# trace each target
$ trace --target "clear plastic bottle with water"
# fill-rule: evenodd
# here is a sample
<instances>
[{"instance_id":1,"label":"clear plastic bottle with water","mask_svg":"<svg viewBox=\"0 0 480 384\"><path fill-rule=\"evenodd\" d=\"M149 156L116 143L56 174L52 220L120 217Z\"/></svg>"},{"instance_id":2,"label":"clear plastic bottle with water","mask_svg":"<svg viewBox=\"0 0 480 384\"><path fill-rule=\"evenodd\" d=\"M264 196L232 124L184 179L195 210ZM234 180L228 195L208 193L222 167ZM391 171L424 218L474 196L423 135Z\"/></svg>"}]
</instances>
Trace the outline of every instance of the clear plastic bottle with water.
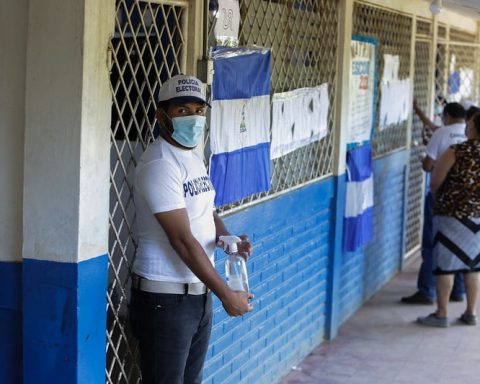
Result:
<instances>
[{"instance_id":1,"label":"clear plastic bottle with water","mask_svg":"<svg viewBox=\"0 0 480 384\"><path fill-rule=\"evenodd\" d=\"M245 259L239 254L238 250L237 243L242 241L238 236L220 236L219 239L224 242L224 249L228 256L225 262L225 271L227 279L227 283L230 288L235 291L242 291L249 292L248 276Z\"/></svg>"}]
</instances>

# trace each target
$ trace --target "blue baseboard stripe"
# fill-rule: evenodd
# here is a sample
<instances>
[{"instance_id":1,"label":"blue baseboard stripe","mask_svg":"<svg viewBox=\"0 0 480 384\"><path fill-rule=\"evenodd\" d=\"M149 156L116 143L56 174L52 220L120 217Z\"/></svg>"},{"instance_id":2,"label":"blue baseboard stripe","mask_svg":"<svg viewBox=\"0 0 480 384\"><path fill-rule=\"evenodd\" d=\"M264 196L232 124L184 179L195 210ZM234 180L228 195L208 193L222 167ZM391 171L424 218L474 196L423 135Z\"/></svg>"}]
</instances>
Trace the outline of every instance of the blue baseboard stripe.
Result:
<instances>
[{"instance_id":1,"label":"blue baseboard stripe","mask_svg":"<svg viewBox=\"0 0 480 384\"><path fill-rule=\"evenodd\" d=\"M107 254L99 257L78 263L64 263L27 259L23 260L23 368L25 383L105 383L105 350L107 267L108 259Z\"/></svg>"},{"instance_id":2,"label":"blue baseboard stripe","mask_svg":"<svg viewBox=\"0 0 480 384\"><path fill-rule=\"evenodd\" d=\"M0 356L0 383L22 383L22 318L21 307L22 285L22 263L16 262L0 262Z\"/></svg>"}]
</instances>

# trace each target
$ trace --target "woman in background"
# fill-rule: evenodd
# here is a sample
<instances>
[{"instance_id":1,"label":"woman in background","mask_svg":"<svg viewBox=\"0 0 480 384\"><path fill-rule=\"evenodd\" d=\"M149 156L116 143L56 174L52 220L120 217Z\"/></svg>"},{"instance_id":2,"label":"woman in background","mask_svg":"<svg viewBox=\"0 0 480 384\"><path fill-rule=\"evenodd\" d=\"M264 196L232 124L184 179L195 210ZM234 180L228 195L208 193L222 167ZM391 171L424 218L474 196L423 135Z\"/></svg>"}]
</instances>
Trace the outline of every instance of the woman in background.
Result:
<instances>
[{"instance_id":1,"label":"woman in background","mask_svg":"<svg viewBox=\"0 0 480 384\"><path fill-rule=\"evenodd\" d=\"M449 326L448 315L448 303L453 284L453 277L455 272L463 272L467 299L467 308L460 318L461 322L468 325L477 325L476 309L479 287L480 255L480 114L476 113L467 123L467 142L451 146L439 159L435 164L431 178L430 187L435 196L433 224L434 232L434 273L436 277L437 311L425 317L419 317L418 322L426 326L445 327Z\"/></svg>"}]
</instances>

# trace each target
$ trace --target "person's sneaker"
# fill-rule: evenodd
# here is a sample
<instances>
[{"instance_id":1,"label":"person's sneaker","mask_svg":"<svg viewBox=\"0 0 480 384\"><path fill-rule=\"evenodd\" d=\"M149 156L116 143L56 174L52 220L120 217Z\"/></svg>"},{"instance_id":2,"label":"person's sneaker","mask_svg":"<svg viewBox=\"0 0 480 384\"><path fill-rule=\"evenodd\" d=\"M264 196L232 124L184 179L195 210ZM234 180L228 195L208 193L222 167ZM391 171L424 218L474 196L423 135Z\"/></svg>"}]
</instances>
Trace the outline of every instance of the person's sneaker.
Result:
<instances>
[{"instance_id":1,"label":"person's sneaker","mask_svg":"<svg viewBox=\"0 0 480 384\"><path fill-rule=\"evenodd\" d=\"M463 302L463 296L450 296L449 301L452 302Z\"/></svg>"},{"instance_id":2,"label":"person's sneaker","mask_svg":"<svg viewBox=\"0 0 480 384\"><path fill-rule=\"evenodd\" d=\"M476 315L468 314L465 313L460 316L459 321L467 325L471 325L474 326L477 324L477 319Z\"/></svg>"},{"instance_id":3,"label":"person's sneaker","mask_svg":"<svg viewBox=\"0 0 480 384\"><path fill-rule=\"evenodd\" d=\"M439 317L435 314L437 313L433 313L429 315L424 317L419 317L417 318L417 322L421 324L426 326L437 327L447 327L449 326L448 317Z\"/></svg>"},{"instance_id":4,"label":"person's sneaker","mask_svg":"<svg viewBox=\"0 0 480 384\"><path fill-rule=\"evenodd\" d=\"M400 298L402 303L411 304L418 304L429 305L434 303L434 300L431 299L422 294L420 291L416 291L413 295Z\"/></svg>"}]
</instances>

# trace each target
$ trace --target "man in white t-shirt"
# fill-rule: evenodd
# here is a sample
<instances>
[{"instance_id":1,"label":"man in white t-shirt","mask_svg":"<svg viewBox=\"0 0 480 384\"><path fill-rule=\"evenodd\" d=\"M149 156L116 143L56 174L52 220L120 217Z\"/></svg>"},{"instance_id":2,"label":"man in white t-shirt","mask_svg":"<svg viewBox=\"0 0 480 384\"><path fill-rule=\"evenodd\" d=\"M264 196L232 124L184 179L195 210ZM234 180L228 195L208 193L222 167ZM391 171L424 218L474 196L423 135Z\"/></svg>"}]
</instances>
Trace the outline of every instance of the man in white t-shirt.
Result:
<instances>
[{"instance_id":1,"label":"man in white t-shirt","mask_svg":"<svg viewBox=\"0 0 480 384\"><path fill-rule=\"evenodd\" d=\"M466 126L465 121L466 113L462 105L458 103L446 103L442 116L443 126L435 126L430 122L429 126L434 127L434 132L427 145L426 150L426 154L422 161L422 167L424 171L430 173L433 169L435 162L451 145L460 143L466 140L465 130ZM417 283L418 290L412 295L401 298L401 302L409 304L433 304L436 295L435 288L435 279L433 273L433 257L432 253L433 249L432 226L433 204L433 197L429 191L425 197L424 212L424 219L422 237L422 251L421 249L422 263L419 272ZM455 281L451 296L451 301L463 301L464 290L463 275L458 273L455 276ZM424 124L426 117L415 103L413 107Z\"/></svg>"},{"instance_id":2,"label":"man in white t-shirt","mask_svg":"<svg viewBox=\"0 0 480 384\"><path fill-rule=\"evenodd\" d=\"M214 268L214 250L220 236L229 234L221 219L214 210L214 200L215 192L202 160L193 150L202 138L205 125L205 111L207 107L203 83L193 76L177 75L165 82L159 92L157 117L160 127L160 137L146 149L136 168L134 186L138 239L138 248L133 270L130 312L132 331L139 341L143 383L190 384L201 384L205 356L207 351L212 321L212 304L211 291L220 299L226 312L231 316L240 316L252 310L249 300L254 296L250 293L231 290ZM238 244L239 251L251 254L251 246L246 236L240 236L243 241Z\"/></svg>"}]
</instances>

